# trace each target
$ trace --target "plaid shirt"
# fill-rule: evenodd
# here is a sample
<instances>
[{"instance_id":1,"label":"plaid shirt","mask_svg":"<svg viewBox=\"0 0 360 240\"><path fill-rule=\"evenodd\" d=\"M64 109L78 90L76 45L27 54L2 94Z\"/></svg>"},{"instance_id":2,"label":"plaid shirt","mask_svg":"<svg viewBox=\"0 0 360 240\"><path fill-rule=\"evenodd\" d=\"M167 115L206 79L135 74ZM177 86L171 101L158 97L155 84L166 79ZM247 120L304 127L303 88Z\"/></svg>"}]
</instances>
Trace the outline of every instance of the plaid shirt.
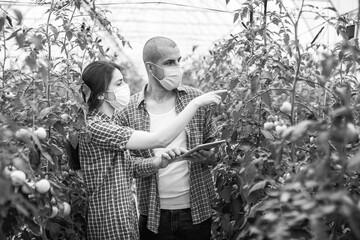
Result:
<instances>
[{"instance_id":1,"label":"plaid shirt","mask_svg":"<svg viewBox=\"0 0 360 240\"><path fill-rule=\"evenodd\" d=\"M145 175L153 174L155 171L151 164L152 159L144 159L141 164L134 165L129 160L129 155L125 150L126 143L132 134L134 130L127 127L122 127L116 124L114 119L95 109L88 118L87 131L80 135L79 148L79 153L81 168L84 174L84 179L88 196L87 227L88 239L93 240L112 240L138 240L138 226L135 202L132 193L131 188L133 176L138 174Z\"/></svg>"},{"instance_id":2,"label":"plaid shirt","mask_svg":"<svg viewBox=\"0 0 360 240\"><path fill-rule=\"evenodd\" d=\"M211 217L211 204L215 197L214 186L210 169L209 167L199 163L190 162L189 166L190 170L190 198L192 219L194 224L200 223ZM160 218L160 200L158 190L158 174L140 178L136 181L139 212L148 216L147 228L157 234ZM211 109L208 107L204 108L200 108L185 129L187 149L190 149L200 144L215 140L216 127L211 117ZM141 92L132 96L130 103L120 114L121 125L130 127L136 130L150 131L150 119L149 114L146 109L146 104L144 100L147 84ZM192 99L202 94L201 91L188 86L181 86L176 89L177 95L175 105L176 114L179 114ZM144 158L154 157L154 150L144 150L130 151L131 155L135 158L135 163Z\"/></svg>"}]
</instances>

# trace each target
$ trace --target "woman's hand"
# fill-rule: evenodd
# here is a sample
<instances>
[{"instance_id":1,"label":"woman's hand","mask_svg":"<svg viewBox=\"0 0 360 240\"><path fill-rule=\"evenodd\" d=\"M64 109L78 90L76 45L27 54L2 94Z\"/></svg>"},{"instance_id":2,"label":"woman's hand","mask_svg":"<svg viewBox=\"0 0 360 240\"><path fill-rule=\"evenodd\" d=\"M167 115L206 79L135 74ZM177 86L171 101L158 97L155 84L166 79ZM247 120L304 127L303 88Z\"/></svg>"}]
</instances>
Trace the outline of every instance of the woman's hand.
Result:
<instances>
[{"instance_id":1,"label":"woman's hand","mask_svg":"<svg viewBox=\"0 0 360 240\"><path fill-rule=\"evenodd\" d=\"M194 99L189 103L193 103L194 104L198 107L202 107L211 104L216 104L216 105L220 104L221 100L221 96L218 94L221 94L227 92L227 90L216 90L218 91L214 91L206 93Z\"/></svg>"},{"instance_id":2,"label":"woman's hand","mask_svg":"<svg viewBox=\"0 0 360 240\"><path fill-rule=\"evenodd\" d=\"M176 159L176 158L185 153L189 151L188 150L184 148L180 147L172 147L174 148L169 148L164 150L164 151L160 157L155 158L154 163L154 167L158 169L162 168L166 168L172 160Z\"/></svg>"}]
</instances>

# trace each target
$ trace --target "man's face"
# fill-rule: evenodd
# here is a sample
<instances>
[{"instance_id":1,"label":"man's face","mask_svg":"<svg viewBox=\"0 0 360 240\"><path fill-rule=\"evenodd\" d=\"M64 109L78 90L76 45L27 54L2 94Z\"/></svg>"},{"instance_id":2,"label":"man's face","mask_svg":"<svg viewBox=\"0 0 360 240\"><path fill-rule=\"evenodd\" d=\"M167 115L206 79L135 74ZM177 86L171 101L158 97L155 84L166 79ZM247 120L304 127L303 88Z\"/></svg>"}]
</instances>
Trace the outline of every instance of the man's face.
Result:
<instances>
[{"instance_id":1,"label":"man's face","mask_svg":"<svg viewBox=\"0 0 360 240\"><path fill-rule=\"evenodd\" d=\"M162 56L155 64L162 68L164 68L176 66L180 66L180 64L181 56L178 47L173 47L165 46L163 47L159 47L159 52ZM164 71L156 66L152 69L154 69L154 75L160 79L160 80L164 78Z\"/></svg>"}]
</instances>

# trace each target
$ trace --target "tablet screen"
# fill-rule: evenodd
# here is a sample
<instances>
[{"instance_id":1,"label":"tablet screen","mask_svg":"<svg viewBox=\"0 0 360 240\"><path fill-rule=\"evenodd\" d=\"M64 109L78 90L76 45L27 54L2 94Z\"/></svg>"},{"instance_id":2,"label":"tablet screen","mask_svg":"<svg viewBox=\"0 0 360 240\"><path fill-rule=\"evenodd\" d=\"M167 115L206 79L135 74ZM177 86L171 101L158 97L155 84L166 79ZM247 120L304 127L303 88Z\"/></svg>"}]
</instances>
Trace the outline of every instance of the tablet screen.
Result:
<instances>
[{"instance_id":1,"label":"tablet screen","mask_svg":"<svg viewBox=\"0 0 360 240\"><path fill-rule=\"evenodd\" d=\"M183 159L189 156L193 153L202 150L209 150L222 144L226 142L226 140L218 140L220 141L216 141L209 143L202 144L195 147L184 154L173 160L172 162L175 162L179 161L184 160L186 159Z\"/></svg>"}]
</instances>

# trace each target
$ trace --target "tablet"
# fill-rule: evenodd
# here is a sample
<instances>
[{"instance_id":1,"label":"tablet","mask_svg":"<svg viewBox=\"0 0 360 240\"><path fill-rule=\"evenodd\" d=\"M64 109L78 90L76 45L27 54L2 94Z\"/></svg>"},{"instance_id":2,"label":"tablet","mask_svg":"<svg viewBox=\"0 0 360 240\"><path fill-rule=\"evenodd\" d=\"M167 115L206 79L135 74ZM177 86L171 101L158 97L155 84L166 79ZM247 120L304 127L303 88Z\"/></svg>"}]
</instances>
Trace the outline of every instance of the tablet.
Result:
<instances>
[{"instance_id":1,"label":"tablet","mask_svg":"<svg viewBox=\"0 0 360 240\"><path fill-rule=\"evenodd\" d=\"M184 158L190 155L195 152L202 150L209 150L222 144L226 142L226 140L218 140L220 141L216 141L204 144L199 145L192 149L177 158Z\"/></svg>"}]
</instances>

